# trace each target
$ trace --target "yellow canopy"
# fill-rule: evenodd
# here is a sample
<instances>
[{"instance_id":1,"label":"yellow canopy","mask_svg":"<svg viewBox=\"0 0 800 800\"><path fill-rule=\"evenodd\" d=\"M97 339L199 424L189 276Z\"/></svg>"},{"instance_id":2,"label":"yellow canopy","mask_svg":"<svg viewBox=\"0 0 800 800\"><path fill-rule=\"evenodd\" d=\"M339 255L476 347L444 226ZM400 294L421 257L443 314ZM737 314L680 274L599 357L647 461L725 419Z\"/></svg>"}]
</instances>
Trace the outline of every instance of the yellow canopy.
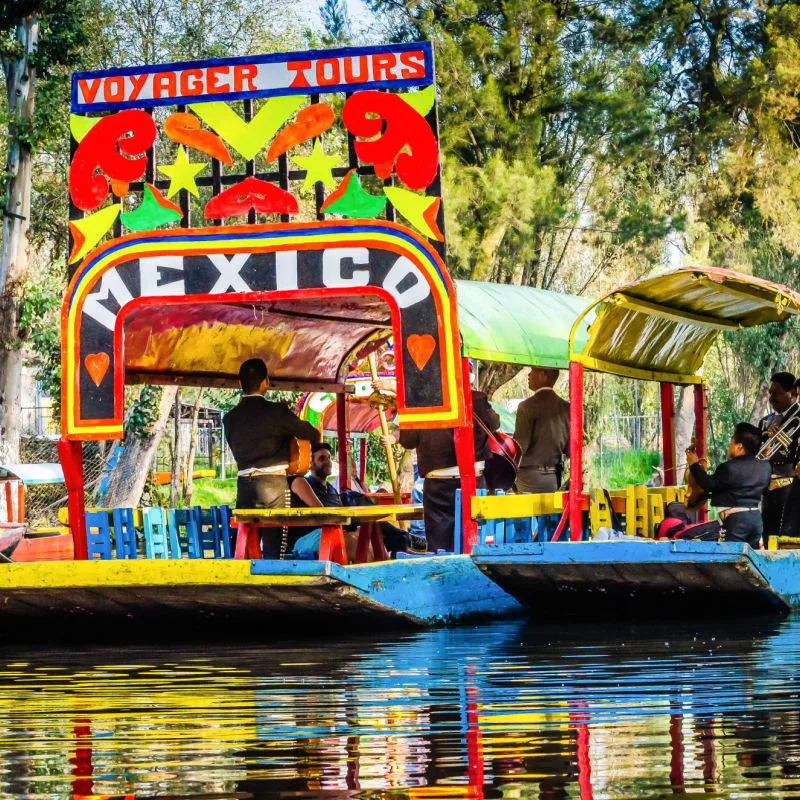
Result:
<instances>
[{"instance_id":1,"label":"yellow canopy","mask_svg":"<svg viewBox=\"0 0 800 800\"><path fill-rule=\"evenodd\" d=\"M577 319L570 334L570 358L590 369L640 379L682 384L701 382L699 374L707 352L721 331L739 329L781 320L800 313L800 295L784 286L750 276L715 268L685 268L649 277L619 288L599 300ZM597 312L594 321L590 315L592 309ZM588 328L588 342L582 346Z\"/></svg>"}]
</instances>

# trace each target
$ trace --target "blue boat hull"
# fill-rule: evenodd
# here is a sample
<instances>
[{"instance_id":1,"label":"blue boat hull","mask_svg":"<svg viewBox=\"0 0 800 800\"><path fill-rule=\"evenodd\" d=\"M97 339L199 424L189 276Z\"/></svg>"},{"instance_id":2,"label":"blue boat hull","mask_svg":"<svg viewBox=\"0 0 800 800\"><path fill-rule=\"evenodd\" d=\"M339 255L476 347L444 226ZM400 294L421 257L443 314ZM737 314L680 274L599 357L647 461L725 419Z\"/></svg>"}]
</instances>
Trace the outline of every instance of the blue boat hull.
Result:
<instances>
[{"instance_id":1,"label":"blue boat hull","mask_svg":"<svg viewBox=\"0 0 800 800\"><path fill-rule=\"evenodd\" d=\"M747 544L680 541L676 542L642 541L513 544L475 547L471 556L481 571L523 604L534 617L561 618L665 616L783 612L800 607L800 551L754 551Z\"/></svg>"}]
</instances>

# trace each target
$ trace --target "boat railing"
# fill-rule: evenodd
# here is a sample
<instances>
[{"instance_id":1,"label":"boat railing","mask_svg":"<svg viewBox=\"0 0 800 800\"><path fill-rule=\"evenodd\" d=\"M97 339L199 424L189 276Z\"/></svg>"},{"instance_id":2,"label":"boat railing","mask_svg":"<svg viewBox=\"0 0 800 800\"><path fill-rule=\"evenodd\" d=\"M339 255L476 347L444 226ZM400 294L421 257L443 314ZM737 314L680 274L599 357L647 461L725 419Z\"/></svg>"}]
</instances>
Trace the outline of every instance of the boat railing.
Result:
<instances>
[{"instance_id":1,"label":"boat railing","mask_svg":"<svg viewBox=\"0 0 800 800\"><path fill-rule=\"evenodd\" d=\"M496 544L537 541L552 541L557 534L559 522L568 503L568 492L559 492L542 494L480 494L472 499L472 517L479 525L479 544ZM585 523L578 540L588 540L602 528L615 528L624 520L626 534L655 539L657 526L664 518L667 505L672 502L683 502L686 490L684 486L651 487L632 484L623 489L613 490L592 489L582 495L582 510ZM562 533L557 540L568 541L569 537Z\"/></svg>"}]
</instances>

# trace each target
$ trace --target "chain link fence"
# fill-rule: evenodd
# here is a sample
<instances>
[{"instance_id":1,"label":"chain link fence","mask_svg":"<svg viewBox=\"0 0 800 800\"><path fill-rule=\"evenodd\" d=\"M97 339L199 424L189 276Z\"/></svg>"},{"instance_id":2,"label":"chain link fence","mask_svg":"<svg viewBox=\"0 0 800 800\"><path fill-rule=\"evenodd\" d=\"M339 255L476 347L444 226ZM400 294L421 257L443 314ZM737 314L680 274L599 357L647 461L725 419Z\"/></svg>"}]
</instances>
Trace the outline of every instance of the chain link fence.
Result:
<instances>
[{"instance_id":1,"label":"chain link fence","mask_svg":"<svg viewBox=\"0 0 800 800\"><path fill-rule=\"evenodd\" d=\"M48 527L58 525L58 510L67 504L66 486L62 483L43 483L41 484L27 484L24 490L25 520L30 527ZM86 490L85 499L87 506L93 505L98 485L103 472L110 443L100 442L85 442L83 448L83 461ZM58 463L57 437L23 435L20 444L20 464L35 464ZM0 519L17 518L19 511L17 504L17 493L16 488L11 494L12 509L9 515L8 498L5 492L0 492Z\"/></svg>"}]
</instances>

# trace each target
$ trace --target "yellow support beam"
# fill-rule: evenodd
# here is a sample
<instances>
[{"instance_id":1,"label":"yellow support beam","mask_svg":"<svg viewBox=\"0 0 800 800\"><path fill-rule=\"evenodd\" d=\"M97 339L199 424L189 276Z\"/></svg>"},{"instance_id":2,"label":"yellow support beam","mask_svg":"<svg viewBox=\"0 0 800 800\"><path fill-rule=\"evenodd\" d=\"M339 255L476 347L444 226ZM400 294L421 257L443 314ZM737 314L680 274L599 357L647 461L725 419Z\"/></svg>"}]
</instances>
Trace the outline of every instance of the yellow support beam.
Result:
<instances>
[{"instance_id":1,"label":"yellow support beam","mask_svg":"<svg viewBox=\"0 0 800 800\"><path fill-rule=\"evenodd\" d=\"M604 490L592 489L590 492L590 529L593 537L601 527L613 528L612 511Z\"/></svg>"},{"instance_id":2,"label":"yellow support beam","mask_svg":"<svg viewBox=\"0 0 800 800\"><path fill-rule=\"evenodd\" d=\"M550 494L527 494L496 496L478 496L472 498L472 519L479 521L497 519L523 519L531 517L559 513L563 512L563 493L557 492Z\"/></svg>"},{"instance_id":3,"label":"yellow support beam","mask_svg":"<svg viewBox=\"0 0 800 800\"><path fill-rule=\"evenodd\" d=\"M283 585L312 584L320 582L319 576L279 575L251 575L251 562L247 560L198 559L182 560L141 559L127 560L37 562L5 564L0 572L0 591L40 588L44 589L90 587L142 588L160 586L216 585L221 586Z\"/></svg>"}]
</instances>

